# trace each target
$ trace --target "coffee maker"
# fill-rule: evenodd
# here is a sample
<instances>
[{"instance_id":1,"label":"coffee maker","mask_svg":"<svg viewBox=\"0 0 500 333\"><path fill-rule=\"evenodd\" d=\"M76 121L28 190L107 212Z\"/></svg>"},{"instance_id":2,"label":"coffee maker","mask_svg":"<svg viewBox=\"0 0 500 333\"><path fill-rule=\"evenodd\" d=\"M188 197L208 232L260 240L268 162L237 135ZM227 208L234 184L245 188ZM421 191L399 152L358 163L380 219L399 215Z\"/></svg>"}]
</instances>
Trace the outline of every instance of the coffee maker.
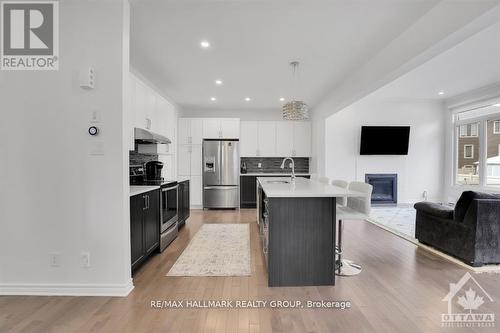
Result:
<instances>
[{"instance_id":1,"label":"coffee maker","mask_svg":"<svg viewBox=\"0 0 500 333\"><path fill-rule=\"evenodd\" d=\"M163 167L163 163L159 161L150 161L146 163L146 180L160 180L162 179L161 175L161 171Z\"/></svg>"}]
</instances>

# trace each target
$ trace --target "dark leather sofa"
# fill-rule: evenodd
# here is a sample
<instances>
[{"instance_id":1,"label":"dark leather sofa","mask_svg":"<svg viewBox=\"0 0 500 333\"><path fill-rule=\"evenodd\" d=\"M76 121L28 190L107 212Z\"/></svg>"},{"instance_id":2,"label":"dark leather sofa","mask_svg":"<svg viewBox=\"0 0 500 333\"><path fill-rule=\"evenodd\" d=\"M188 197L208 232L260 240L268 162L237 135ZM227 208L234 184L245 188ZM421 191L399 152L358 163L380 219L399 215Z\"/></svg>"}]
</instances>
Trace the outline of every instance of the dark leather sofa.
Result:
<instances>
[{"instance_id":1,"label":"dark leather sofa","mask_svg":"<svg viewBox=\"0 0 500 333\"><path fill-rule=\"evenodd\" d=\"M460 259L469 265L477 267L486 264L500 264L500 195L469 191L463 192L454 209L439 204L427 202L420 202L414 205L417 212L416 217L416 223L415 236L419 241Z\"/></svg>"}]
</instances>

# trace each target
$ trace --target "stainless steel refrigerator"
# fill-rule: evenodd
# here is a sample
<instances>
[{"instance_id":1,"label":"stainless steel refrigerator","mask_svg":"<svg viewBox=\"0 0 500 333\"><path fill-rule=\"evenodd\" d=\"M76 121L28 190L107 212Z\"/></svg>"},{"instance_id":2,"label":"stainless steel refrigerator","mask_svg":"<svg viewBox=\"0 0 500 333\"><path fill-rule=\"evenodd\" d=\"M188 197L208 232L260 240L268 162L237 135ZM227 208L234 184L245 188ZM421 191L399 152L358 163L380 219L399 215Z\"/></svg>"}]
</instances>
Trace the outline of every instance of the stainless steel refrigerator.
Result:
<instances>
[{"instance_id":1,"label":"stainless steel refrigerator","mask_svg":"<svg viewBox=\"0 0 500 333\"><path fill-rule=\"evenodd\" d=\"M205 139L203 142L203 208L239 208L239 173L240 165L239 144L239 140L229 140Z\"/></svg>"}]
</instances>

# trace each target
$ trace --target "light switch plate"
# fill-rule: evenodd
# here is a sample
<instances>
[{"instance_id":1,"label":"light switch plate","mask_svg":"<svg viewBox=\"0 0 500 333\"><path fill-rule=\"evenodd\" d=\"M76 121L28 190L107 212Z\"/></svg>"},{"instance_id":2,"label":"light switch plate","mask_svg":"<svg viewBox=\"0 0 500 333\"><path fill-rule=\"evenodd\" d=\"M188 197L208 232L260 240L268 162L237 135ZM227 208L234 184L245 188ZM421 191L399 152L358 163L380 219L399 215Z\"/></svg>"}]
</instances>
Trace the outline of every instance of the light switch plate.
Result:
<instances>
[{"instance_id":1,"label":"light switch plate","mask_svg":"<svg viewBox=\"0 0 500 333\"><path fill-rule=\"evenodd\" d=\"M101 113L100 111L96 109L92 109L90 112L90 122L94 124L96 123L100 123L101 121Z\"/></svg>"}]
</instances>

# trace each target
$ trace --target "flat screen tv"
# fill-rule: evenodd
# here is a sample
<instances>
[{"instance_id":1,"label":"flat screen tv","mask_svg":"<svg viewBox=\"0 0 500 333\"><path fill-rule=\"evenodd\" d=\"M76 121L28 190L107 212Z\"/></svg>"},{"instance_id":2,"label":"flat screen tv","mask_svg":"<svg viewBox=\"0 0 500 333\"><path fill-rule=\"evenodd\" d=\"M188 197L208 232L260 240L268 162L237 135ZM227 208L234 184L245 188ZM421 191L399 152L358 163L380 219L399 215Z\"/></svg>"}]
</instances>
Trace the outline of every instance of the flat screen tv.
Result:
<instances>
[{"instance_id":1,"label":"flat screen tv","mask_svg":"<svg viewBox=\"0 0 500 333\"><path fill-rule=\"evenodd\" d=\"M361 140L360 155L408 155L410 128L409 126L362 126L361 135Z\"/></svg>"}]
</instances>

